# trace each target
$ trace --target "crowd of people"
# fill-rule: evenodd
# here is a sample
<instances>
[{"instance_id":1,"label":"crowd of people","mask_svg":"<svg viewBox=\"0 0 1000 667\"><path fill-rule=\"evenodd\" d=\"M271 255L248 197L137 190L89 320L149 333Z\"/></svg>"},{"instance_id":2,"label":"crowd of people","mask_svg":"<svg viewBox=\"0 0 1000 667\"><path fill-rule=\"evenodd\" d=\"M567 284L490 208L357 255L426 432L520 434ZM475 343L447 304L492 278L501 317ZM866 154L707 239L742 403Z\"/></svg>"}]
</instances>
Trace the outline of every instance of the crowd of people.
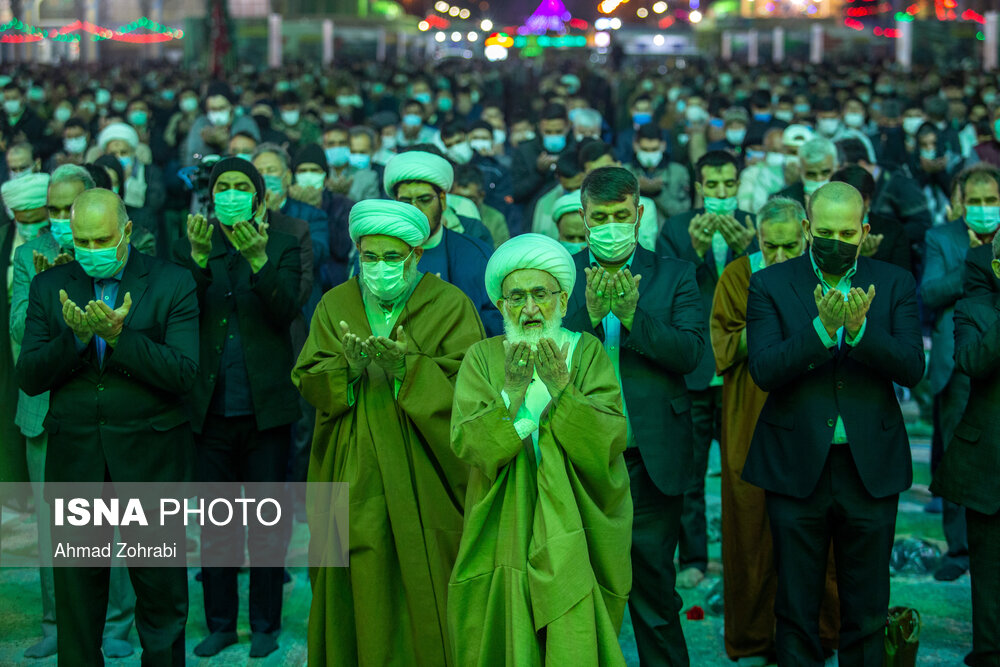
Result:
<instances>
[{"instance_id":1,"label":"crowd of people","mask_svg":"<svg viewBox=\"0 0 1000 667\"><path fill-rule=\"evenodd\" d=\"M678 612L709 569L705 481L713 440L721 446L725 653L741 665L881 664L898 496L912 485L913 469L899 398L913 390L934 426L932 469L948 550L936 578L953 581L971 570L973 629L967 665L1000 665L1000 498L996 412L1000 358L1000 101L996 76L962 64L908 72L869 63L748 67L700 60L595 65L581 58L553 57L532 67L451 59L424 65L360 63L325 69L304 63L266 71L244 65L224 78L158 65L90 70L22 64L2 70L0 260L8 289L0 311L11 335L0 337L2 481L32 481L40 527L50 524L41 482L349 482L351 495L348 568L315 568L308 638L310 664L529 665L624 665L617 637L627 605L642 665L690 664ZM126 639L133 621L148 665L184 665L189 581L180 568L42 568L42 638L24 654L35 659L58 653L60 665L95 665L135 650ZM193 654L210 657L238 642L237 569L203 567L205 633ZM277 650L282 618L282 568L250 567L251 658ZM256 553L265 537L206 527L201 550ZM314 550L334 549L327 514L307 516ZM39 550L52 550L51 535L39 530Z\"/></svg>"}]
</instances>

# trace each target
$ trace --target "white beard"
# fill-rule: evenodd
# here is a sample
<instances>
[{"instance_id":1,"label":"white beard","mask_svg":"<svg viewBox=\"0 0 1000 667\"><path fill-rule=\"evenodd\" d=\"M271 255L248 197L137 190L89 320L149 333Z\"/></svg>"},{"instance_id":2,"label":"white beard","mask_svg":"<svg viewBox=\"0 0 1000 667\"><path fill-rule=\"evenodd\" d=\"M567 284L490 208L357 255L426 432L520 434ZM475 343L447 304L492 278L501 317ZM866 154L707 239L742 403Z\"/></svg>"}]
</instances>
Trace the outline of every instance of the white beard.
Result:
<instances>
[{"instance_id":1,"label":"white beard","mask_svg":"<svg viewBox=\"0 0 1000 667\"><path fill-rule=\"evenodd\" d=\"M532 349L537 351L537 345L542 338L551 338L559 345L562 340L562 317L555 317L550 320L546 320L543 326L525 331L520 324L509 319L505 312L503 320L504 326L505 338L512 346L524 342L528 343Z\"/></svg>"}]
</instances>

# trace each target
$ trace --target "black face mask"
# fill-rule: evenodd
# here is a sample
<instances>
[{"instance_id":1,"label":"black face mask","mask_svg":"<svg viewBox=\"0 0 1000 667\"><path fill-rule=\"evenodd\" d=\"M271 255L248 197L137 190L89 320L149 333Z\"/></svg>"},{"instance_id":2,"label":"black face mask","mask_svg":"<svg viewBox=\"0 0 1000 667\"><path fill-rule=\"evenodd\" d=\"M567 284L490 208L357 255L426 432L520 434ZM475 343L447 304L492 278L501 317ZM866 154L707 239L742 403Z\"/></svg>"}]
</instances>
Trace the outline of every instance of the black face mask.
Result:
<instances>
[{"instance_id":1,"label":"black face mask","mask_svg":"<svg viewBox=\"0 0 1000 667\"><path fill-rule=\"evenodd\" d=\"M811 243L812 256L821 271L828 274L842 276L854 265L857 257L859 246L834 239L817 237L813 236Z\"/></svg>"}]
</instances>

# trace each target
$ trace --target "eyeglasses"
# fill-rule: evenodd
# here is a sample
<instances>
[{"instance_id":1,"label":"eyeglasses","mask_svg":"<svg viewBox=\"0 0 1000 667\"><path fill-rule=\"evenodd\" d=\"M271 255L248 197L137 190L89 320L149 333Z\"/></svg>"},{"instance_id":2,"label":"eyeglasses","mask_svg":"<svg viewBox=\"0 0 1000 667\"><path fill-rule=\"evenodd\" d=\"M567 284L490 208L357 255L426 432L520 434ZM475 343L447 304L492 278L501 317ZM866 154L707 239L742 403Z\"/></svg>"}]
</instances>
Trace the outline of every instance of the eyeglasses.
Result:
<instances>
[{"instance_id":1,"label":"eyeglasses","mask_svg":"<svg viewBox=\"0 0 1000 667\"><path fill-rule=\"evenodd\" d=\"M549 303L555 295L560 294L562 290L551 291L544 288L537 288L530 291L518 290L514 290L503 298L514 307L520 307L526 305L528 297L531 297L535 304L540 306Z\"/></svg>"},{"instance_id":2,"label":"eyeglasses","mask_svg":"<svg viewBox=\"0 0 1000 667\"><path fill-rule=\"evenodd\" d=\"M380 261L385 261L386 263L393 264L405 261L412 253L412 251L405 256L397 252L390 251L384 255L380 256L374 253L368 252L360 254L360 260L364 263L374 263Z\"/></svg>"},{"instance_id":3,"label":"eyeglasses","mask_svg":"<svg viewBox=\"0 0 1000 667\"><path fill-rule=\"evenodd\" d=\"M429 204L439 197L431 194L426 194L411 198L403 197L397 198L397 201L403 203L421 207L431 205Z\"/></svg>"}]
</instances>

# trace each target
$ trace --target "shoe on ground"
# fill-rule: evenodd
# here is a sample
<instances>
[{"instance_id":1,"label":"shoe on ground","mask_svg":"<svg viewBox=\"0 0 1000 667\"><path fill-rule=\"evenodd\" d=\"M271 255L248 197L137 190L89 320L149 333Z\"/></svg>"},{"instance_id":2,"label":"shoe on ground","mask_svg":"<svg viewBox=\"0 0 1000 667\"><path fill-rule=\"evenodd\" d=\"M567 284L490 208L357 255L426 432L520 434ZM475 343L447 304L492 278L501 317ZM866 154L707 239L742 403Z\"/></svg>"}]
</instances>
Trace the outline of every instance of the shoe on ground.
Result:
<instances>
[{"instance_id":1,"label":"shoe on ground","mask_svg":"<svg viewBox=\"0 0 1000 667\"><path fill-rule=\"evenodd\" d=\"M37 659L49 657L57 653L57 636L44 637L44 638L24 651L24 657L33 659Z\"/></svg>"},{"instance_id":2,"label":"shoe on ground","mask_svg":"<svg viewBox=\"0 0 1000 667\"><path fill-rule=\"evenodd\" d=\"M256 632L252 634L251 643L251 647L249 655L252 658L261 658L266 656L273 652L278 648L277 633L258 633Z\"/></svg>"},{"instance_id":3,"label":"shoe on ground","mask_svg":"<svg viewBox=\"0 0 1000 667\"><path fill-rule=\"evenodd\" d=\"M705 578L705 574L700 569L693 567L689 567L678 574L676 583L678 588L685 589L692 589L698 586L701 581Z\"/></svg>"},{"instance_id":4,"label":"shoe on ground","mask_svg":"<svg viewBox=\"0 0 1000 667\"><path fill-rule=\"evenodd\" d=\"M238 637L236 632L215 632L198 644L194 649L194 655L201 657L210 657L215 655L227 647L237 643Z\"/></svg>"},{"instance_id":5,"label":"shoe on ground","mask_svg":"<svg viewBox=\"0 0 1000 667\"><path fill-rule=\"evenodd\" d=\"M102 652L106 658L115 659L124 658L130 656L134 653L134 648L128 641L111 638L105 638L102 643Z\"/></svg>"},{"instance_id":6,"label":"shoe on ground","mask_svg":"<svg viewBox=\"0 0 1000 667\"><path fill-rule=\"evenodd\" d=\"M939 581L949 582L957 580L967 572L967 569L956 563L952 562L945 562L934 574L934 578Z\"/></svg>"}]
</instances>

